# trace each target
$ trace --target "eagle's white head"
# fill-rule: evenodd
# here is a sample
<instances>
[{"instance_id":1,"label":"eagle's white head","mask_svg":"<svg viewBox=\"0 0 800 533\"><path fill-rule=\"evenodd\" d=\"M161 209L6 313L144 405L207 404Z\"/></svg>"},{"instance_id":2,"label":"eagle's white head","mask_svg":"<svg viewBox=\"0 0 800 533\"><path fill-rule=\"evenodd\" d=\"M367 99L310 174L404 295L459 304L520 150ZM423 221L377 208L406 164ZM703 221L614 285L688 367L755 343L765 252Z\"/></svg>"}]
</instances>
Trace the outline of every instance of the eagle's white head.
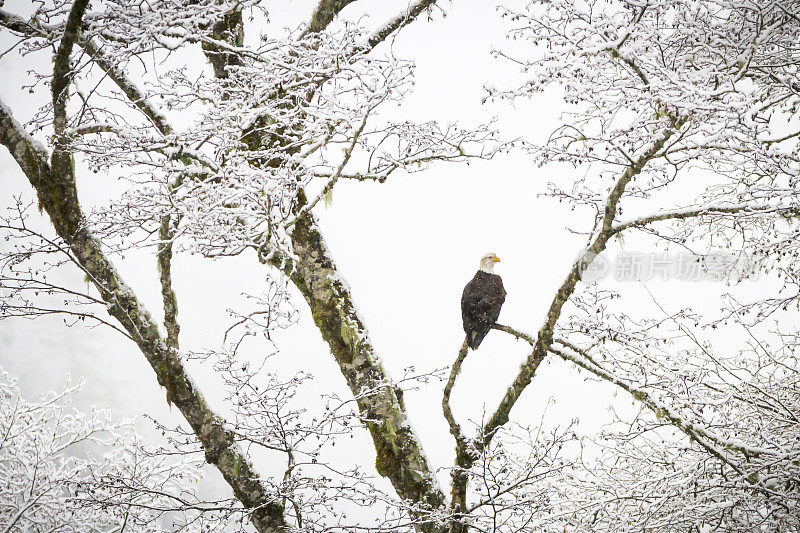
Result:
<instances>
[{"instance_id":1,"label":"eagle's white head","mask_svg":"<svg viewBox=\"0 0 800 533\"><path fill-rule=\"evenodd\" d=\"M480 265L480 270L489 273L493 273L494 264L501 261L500 260L495 253L487 253L481 258Z\"/></svg>"}]
</instances>

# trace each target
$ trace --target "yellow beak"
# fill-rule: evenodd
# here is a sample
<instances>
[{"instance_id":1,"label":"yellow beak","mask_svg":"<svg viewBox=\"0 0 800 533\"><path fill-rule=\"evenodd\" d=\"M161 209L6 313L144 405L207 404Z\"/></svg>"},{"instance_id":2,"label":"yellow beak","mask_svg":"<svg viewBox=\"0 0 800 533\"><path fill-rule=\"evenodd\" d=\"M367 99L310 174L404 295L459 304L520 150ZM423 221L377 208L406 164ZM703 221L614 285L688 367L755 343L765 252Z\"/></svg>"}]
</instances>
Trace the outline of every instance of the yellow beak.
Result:
<instances>
[{"instance_id":1,"label":"yellow beak","mask_svg":"<svg viewBox=\"0 0 800 533\"><path fill-rule=\"evenodd\" d=\"M500 257L499 259L496 255L494 258L494 262L501 262Z\"/></svg>"}]
</instances>

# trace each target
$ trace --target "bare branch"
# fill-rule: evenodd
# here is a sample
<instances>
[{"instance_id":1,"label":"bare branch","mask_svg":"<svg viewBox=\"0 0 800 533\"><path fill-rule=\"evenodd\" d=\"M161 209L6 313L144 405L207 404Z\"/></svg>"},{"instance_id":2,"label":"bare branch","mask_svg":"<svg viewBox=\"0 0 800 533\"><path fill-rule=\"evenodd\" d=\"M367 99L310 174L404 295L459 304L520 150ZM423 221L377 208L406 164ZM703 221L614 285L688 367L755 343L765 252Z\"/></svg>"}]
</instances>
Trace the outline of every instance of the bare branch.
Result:
<instances>
[{"instance_id":1,"label":"bare branch","mask_svg":"<svg viewBox=\"0 0 800 533\"><path fill-rule=\"evenodd\" d=\"M180 328L177 320L178 308L176 295L172 286L171 266L173 241L175 234L174 228L176 224L168 214L167 216L163 216L159 230L159 240L157 259L157 266L161 285L161 289L164 311L164 323L167 334L166 345L177 352L179 346L178 339Z\"/></svg>"},{"instance_id":2,"label":"bare branch","mask_svg":"<svg viewBox=\"0 0 800 533\"><path fill-rule=\"evenodd\" d=\"M495 324L492 329L494 329L508 333L518 339L522 339L532 346L535 346L536 342L529 334L522 332L508 326L503 325L499 324Z\"/></svg>"},{"instance_id":3,"label":"bare branch","mask_svg":"<svg viewBox=\"0 0 800 533\"><path fill-rule=\"evenodd\" d=\"M457 357L451 368L449 377L443 391L442 408L444 416L448 423L451 432L457 443L465 441L460 425L454 418L450 404L450 396L456 380L461 371L461 367L468 353L468 346L465 341L460 349Z\"/></svg>"},{"instance_id":4,"label":"bare branch","mask_svg":"<svg viewBox=\"0 0 800 533\"><path fill-rule=\"evenodd\" d=\"M634 177L641 173L647 163L659 154L667 142L685 123L685 118L671 123L651 145L626 169L613 188L607 198L602 220L593 241L579 260L574 263L570 272L558 291L550 306L545 323L539 331L536 343L531 353L521 367L517 376L484 428L484 436L479 448L485 448L491 441L496 430L507 422L512 408L523 391L530 383L539 365L546 356L552 343L553 333L556 323L560 317L562 308L574 292L577 285L587 264L594 260L595 256L602 252L613 235L613 222L617 214L618 206L627 186Z\"/></svg>"},{"instance_id":5,"label":"bare branch","mask_svg":"<svg viewBox=\"0 0 800 533\"><path fill-rule=\"evenodd\" d=\"M54 127L57 135L61 135L66 128L66 109L67 93L70 81L69 77L70 71L70 60L72 49L79 37L83 17L88 6L88 0L76 0L72 7L58 48L54 57L53 78L51 83L54 111ZM58 152L58 148L54 155Z\"/></svg>"},{"instance_id":6,"label":"bare branch","mask_svg":"<svg viewBox=\"0 0 800 533\"><path fill-rule=\"evenodd\" d=\"M55 174L47 163L46 151L30 137L14 119L4 103L0 101L0 141L10 152L37 191L41 204L48 214L59 236L68 244L107 304L109 313L118 320L137 344L155 371L159 384L166 388L168 400L177 405L205 449L207 461L217 467L243 505L252 511L251 520L258 530L264 532L279 532L284 526L283 508L268 495L249 462L237 445L233 434L224 427L224 422L212 412L186 372L176 352L166 345L150 315L129 287L122 280L102 250L98 241L88 230L79 204L69 155L65 153L67 165L60 165L61 174Z\"/></svg>"},{"instance_id":7,"label":"bare branch","mask_svg":"<svg viewBox=\"0 0 800 533\"><path fill-rule=\"evenodd\" d=\"M701 445L710 453L742 474L742 470L725 456L724 450L737 452L749 457L755 457L761 455L773 455L774 451L750 446L725 439L700 426L686 421L673 409L659 402L644 390L631 384L607 371L586 352L566 341L557 338L556 342L576 353L572 354L559 349L551 347L550 351L562 358L572 362L595 375L621 388L643 404L660 418L664 418L694 441Z\"/></svg>"},{"instance_id":8,"label":"bare branch","mask_svg":"<svg viewBox=\"0 0 800 533\"><path fill-rule=\"evenodd\" d=\"M436 0L417 0L404 11L385 24L371 35L366 44L366 49L372 49L382 42L393 33L412 22L423 12L427 9L436 4Z\"/></svg>"},{"instance_id":9,"label":"bare branch","mask_svg":"<svg viewBox=\"0 0 800 533\"><path fill-rule=\"evenodd\" d=\"M467 495L468 473L475 460L475 452L471 442L464 437L460 425L455 419L450 404L450 396L456 380L461 371L461 367L469 351L467 340L465 339L452 366L451 371L443 392L442 405L443 414L448 423L450 431L456 441L456 458L451 474L452 483L451 488L451 507L456 521L451 529L451 533L459 533L467 531L467 527L458 519L467 513Z\"/></svg>"},{"instance_id":10,"label":"bare branch","mask_svg":"<svg viewBox=\"0 0 800 533\"><path fill-rule=\"evenodd\" d=\"M709 206L701 208L680 210L661 213L640 218L619 224L613 227L611 231L614 234L633 228L640 228L655 222L670 220L680 220L710 216L734 215L738 214L749 216L772 214L786 216L799 213L800 209L794 206L778 206L747 204L732 206Z\"/></svg>"},{"instance_id":11,"label":"bare branch","mask_svg":"<svg viewBox=\"0 0 800 533\"><path fill-rule=\"evenodd\" d=\"M311 33L316 33L324 30L344 8L355 0L320 0L310 20L306 29L300 34L300 39Z\"/></svg>"},{"instance_id":12,"label":"bare branch","mask_svg":"<svg viewBox=\"0 0 800 533\"><path fill-rule=\"evenodd\" d=\"M331 176L326 184L314 199L308 203L291 219L284 224L286 228L291 227L298 219L307 213L324 197L331 192L341 175L344 168L350 160L354 149L361 135L365 128L371 112L375 106L373 106L366 111L360 124L352 136L352 140L346 149L342 160L336 169L335 173Z\"/></svg>"},{"instance_id":13,"label":"bare branch","mask_svg":"<svg viewBox=\"0 0 800 533\"><path fill-rule=\"evenodd\" d=\"M438 509L445 501L443 493L407 417L405 409L373 348L366 329L357 313L348 287L342 281L312 213L307 213L293 224L291 235L296 261L290 265L283 264L278 257L271 258L272 265L283 270L305 297L315 322L356 399L360 411L373 440L377 454L375 466L379 474L388 478L399 495L420 505L417 519L422 522L421 529L429 532L444 531L433 522L425 523L425 514ZM373 391L366 396L362 391Z\"/></svg>"},{"instance_id":14,"label":"bare branch","mask_svg":"<svg viewBox=\"0 0 800 533\"><path fill-rule=\"evenodd\" d=\"M78 43L83 47L92 59L122 91L131 103L145 115L162 135L169 135L173 133L173 129L168 123L166 118L152 103L134 81L130 79L114 61L103 53L102 48L97 46L93 41L82 40Z\"/></svg>"}]
</instances>

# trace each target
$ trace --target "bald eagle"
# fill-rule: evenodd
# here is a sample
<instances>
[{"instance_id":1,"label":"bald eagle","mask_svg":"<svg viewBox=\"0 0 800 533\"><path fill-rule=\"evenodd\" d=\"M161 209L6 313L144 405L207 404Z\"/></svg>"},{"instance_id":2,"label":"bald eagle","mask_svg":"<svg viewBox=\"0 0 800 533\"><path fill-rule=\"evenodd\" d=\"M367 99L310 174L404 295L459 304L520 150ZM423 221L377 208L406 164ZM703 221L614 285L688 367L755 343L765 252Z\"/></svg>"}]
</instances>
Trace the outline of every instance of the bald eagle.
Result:
<instances>
[{"instance_id":1,"label":"bald eagle","mask_svg":"<svg viewBox=\"0 0 800 533\"><path fill-rule=\"evenodd\" d=\"M500 276L493 273L494 264L501 261L494 253L488 253L481 258L480 268L472 279L463 289L461 304L463 325L469 347L475 350L495 324L505 299L506 294Z\"/></svg>"}]
</instances>

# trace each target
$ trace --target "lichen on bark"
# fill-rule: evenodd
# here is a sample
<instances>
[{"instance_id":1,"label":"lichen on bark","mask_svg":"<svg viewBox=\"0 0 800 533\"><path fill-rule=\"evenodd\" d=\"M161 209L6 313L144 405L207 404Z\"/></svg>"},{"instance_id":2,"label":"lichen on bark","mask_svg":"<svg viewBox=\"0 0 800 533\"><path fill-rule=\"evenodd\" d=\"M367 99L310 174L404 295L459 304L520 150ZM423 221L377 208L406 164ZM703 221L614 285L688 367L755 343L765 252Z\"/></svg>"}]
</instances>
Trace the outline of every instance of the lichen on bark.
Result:
<instances>
[{"instance_id":1,"label":"lichen on bark","mask_svg":"<svg viewBox=\"0 0 800 533\"><path fill-rule=\"evenodd\" d=\"M178 407L205 449L208 461L219 469L235 496L246 508L251 509L251 521L259 532L282 532L286 526L281 505L268 493L238 447L233 436L224 426L221 420L210 410L201 394L192 384L175 350L167 346L150 314L122 279L102 249L101 244L88 228L78 200L76 182L70 154L57 149L53 158L54 166L48 164L46 152L29 136L4 104L0 101L0 143L7 147L37 193L41 205L50 219L57 234L67 245L106 303L109 314L118 320L128 334L136 343L155 372L159 384L165 387L170 401Z\"/></svg>"},{"instance_id":2,"label":"lichen on bark","mask_svg":"<svg viewBox=\"0 0 800 533\"><path fill-rule=\"evenodd\" d=\"M273 266L283 269L304 296L312 312L312 316L356 399L359 409L373 440L376 453L376 468L379 474L389 479L400 497L418 504L428 511L437 511L445 504L445 498L417 439L410 427L404 407L371 344L365 327L356 310L348 287L341 280L339 273L312 214L306 213L296 221L291 232L293 250L297 260L288 268L277 255L272 258ZM443 531L448 529L431 522L425 522L423 510L417 517L422 531ZM305 201L301 192L300 201Z\"/></svg>"}]
</instances>

